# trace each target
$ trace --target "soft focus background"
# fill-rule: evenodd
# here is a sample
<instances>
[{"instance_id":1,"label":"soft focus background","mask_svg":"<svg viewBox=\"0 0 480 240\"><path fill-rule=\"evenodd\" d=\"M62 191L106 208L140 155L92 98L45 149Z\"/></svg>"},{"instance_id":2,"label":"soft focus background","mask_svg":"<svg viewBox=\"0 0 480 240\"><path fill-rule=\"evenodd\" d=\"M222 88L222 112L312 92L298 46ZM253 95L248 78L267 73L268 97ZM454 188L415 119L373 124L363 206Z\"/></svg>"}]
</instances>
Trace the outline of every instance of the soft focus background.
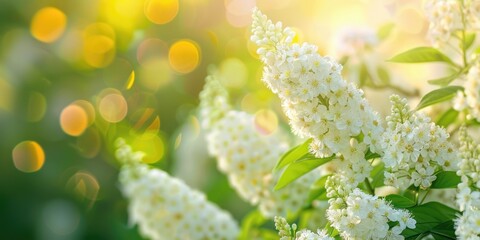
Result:
<instances>
[{"instance_id":1,"label":"soft focus background","mask_svg":"<svg viewBox=\"0 0 480 240\"><path fill-rule=\"evenodd\" d=\"M208 72L215 67L222 76L224 86L231 92L233 102L239 109L256 114L256 124L266 135L285 125L277 101L260 81L261 69L252 43L248 41L251 9L256 5L271 18L292 27L298 32L297 40L318 44L320 53L338 57L346 47L338 37L347 30L364 29L375 32L387 23L395 27L387 38L373 47L373 59L387 67L394 82L405 89L424 91L424 76L430 75L428 69L390 64L383 62L394 54L415 46L427 44L425 37L427 27L420 1L408 0L256 0L0 0L0 239L141 239L135 228L128 224L127 201L122 198L117 182L118 164L113 157L113 140L120 136L126 138L134 148L148 153L145 161L183 179L191 186L205 192L210 200L230 211L240 220L251 208L236 196L226 180L215 168L215 161L208 157L196 112L198 96ZM385 110L386 97L390 90L371 93L366 93L380 112Z\"/></svg>"}]
</instances>

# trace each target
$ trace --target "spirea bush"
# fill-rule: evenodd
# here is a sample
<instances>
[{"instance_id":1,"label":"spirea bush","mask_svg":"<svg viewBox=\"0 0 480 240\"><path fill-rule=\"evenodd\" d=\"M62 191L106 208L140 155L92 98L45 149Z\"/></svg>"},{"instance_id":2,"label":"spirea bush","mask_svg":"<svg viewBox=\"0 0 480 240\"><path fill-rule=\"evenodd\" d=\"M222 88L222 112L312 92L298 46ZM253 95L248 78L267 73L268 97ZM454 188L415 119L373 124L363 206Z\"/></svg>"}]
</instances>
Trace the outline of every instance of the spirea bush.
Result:
<instances>
[{"instance_id":1,"label":"spirea bush","mask_svg":"<svg viewBox=\"0 0 480 240\"><path fill-rule=\"evenodd\" d=\"M381 29L378 36L367 33L349 34L345 42L356 46L345 47L344 56L356 59L352 69L343 59L350 76L353 69L361 69L353 82L343 76L343 65L333 58L320 55L316 45L297 42L293 29L271 20L258 9L252 11L251 41L256 45L259 60L263 66L262 81L277 97L289 126L267 135L259 131L252 114L238 110L230 101L229 93L218 78L223 77L212 70L200 95L199 116L202 128L206 132L205 145L212 157L216 159L219 171L226 175L231 186L242 199L258 209L243 219L239 228L231 216L211 203L200 193L162 171L149 168L141 163L141 153L133 153L123 140L118 140L117 158L124 164L120 176L120 182L125 196L130 199L130 217L144 236L157 239L359 239L480 239L480 147L472 130L480 124L480 63L477 55L480 49L475 40L480 27L480 2L472 0L434 0L426 2L425 9L430 22L428 34L433 46L420 46L393 56L389 61L393 63L421 63L440 62L450 72L447 76L427 81L435 88L421 97L419 102L414 108L407 98L413 92L395 85L389 79L389 72L383 63L362 62L355 51L369 52L388 32L392 25ZM389 101L392 109L387 116L380 115L368 101L362 88L389 88L398 93L380 101ZM432 191L446 191L456 190L456 208L449 207L446 198L429 196ZM425 107L438 107L436 111L424 112ZM278 232L272 233L274 226Z\"/></svg>"}]
</instances>

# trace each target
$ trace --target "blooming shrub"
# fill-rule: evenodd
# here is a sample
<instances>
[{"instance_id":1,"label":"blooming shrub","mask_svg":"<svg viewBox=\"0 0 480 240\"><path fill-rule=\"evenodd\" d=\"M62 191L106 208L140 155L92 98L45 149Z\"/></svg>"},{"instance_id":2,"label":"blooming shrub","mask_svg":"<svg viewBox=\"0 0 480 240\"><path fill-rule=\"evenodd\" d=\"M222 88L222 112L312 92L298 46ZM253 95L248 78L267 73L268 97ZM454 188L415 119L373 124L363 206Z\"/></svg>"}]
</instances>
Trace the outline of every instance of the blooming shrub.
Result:
<instances>
[{"instance_id":1,"label":"blooming shrub","mask_svg":"<svg viewBox=\"0 0 480 240\"><path fill-rule=\"evenodd\" d=\"M281 23L272 21L258 9L253 10L251 41L258 47L257 52L263 67L262 82L278 97L294 138L304 142L288 150L287 134L282 128L268 135L259 132L255 125L253 115L239 110L229 103L229 93L219 82L215 73L207 77L205 86L200 95L200 116L210 154L217 160L218 169L227 176L230 184L242 199L259 209L244 218L240 232L229 215L207 202L203 196L190 190L183 184L158 170L149 170L143 165L126 160L120 178L126 196L131 199L130 212L132 220L139 224L141 233L154 238L161 238L163 232L168 232L170 238L208 239L233 238L250 239L271 237L271 227L266 225L273 219L280 239L480 239L480 147L467 133L469 128L479 125L480 105L479 93L480 79L477 55L471 50L479 23L479 5L476 1L462 0L427 1L426 8L430 22L429 37L436 47L457 41L459 56L451 56L434 47L418 47L395 56L389 61L399 63L442 62L455 70L450 76L428 81L440 87L424 95L414 109L410 107L407 99L394 94L390 96L391 112L384 119L368 102L363 91L354 83L348 82L342 75L342 65L331 58L319 55L316 45L294 42L295 32ZM425 201L431 190L441 190L456 189L458 210L437 201ZM437 117L431 117L420 109L442 103L450 108ZM127 147L121 144L118 154L118 159L134 159L139 157L130 153ZM144 186L143 178L153 179L158 185ZM315 222L312 212L321 214L325 222ZM385 86L402 93L406 92L387 82ZM464 86L450 84L456 80L465 80ZM300 223L290 225L286 220Z\"/></svg>"}]
</instances>

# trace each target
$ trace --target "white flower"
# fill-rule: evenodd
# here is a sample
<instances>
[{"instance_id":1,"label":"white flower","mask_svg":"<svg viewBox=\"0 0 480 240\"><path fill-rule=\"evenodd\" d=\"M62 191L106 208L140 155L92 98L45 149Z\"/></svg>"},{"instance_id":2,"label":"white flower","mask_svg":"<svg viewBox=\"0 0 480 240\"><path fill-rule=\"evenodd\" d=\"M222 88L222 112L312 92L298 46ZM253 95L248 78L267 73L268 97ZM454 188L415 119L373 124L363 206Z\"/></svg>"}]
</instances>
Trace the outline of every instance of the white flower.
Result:
<instances>
[{"instance_id":1,"label":"white flower","mask_svg":"<svg viewBox=\"0 0 480 240\"><path fill-rule=\"evenodd\" d=\"M402 231L407 228L411 229L415 228L415 221L406 210L398 209L394 209L389 203L384 200L377 197L366 194L357 188L350 192L348 185L342 181L343 176L338 176L334 175L327 180L327 196L334 197L329 200L330 206L327 212L327 217L334 228L336 228L344 239L403 239L401 235Z\"/></svg>"},{"instance_id":2,"label":"white flower","mask_svg":"<svg viewBox=\"0 0 480 240\"><path fill-rule=\"evenodd\" d=\"M385 154L382 159L386 166L385 177L385 184L404 189L412 184L423 189L428 188L435 179L434 173L438 170L446 170L451 168L453 163L458 159L453 149L453 145L448 140L449 136L445 129L431 123L429 118L420 113L411 111L406 103L406 99L402 99L396 95L391 95L392 106L391 115L387 117L387 121L388 127L382 137L382 145Z\"/></svg>"},{"instance_id":3,"label":"white flower","mask_svg":"<svg viewBox=\"0 0 480 240\"><path fill-rule=\"evenodd\" d=\"M227 213L208 201L202 193L191 189L179 179L171 177L166 173L158 169L150 169L147 165L140 162L142 154L133 152L122 138L116 141L117 147L116 156L123 164L119 177L123 193L129 200L129 214L131 222L138 225L140 233L144 236L153 239L236 239L240 229L234 219Z\"/></svg>"},{"instance_id":4,"label":"white flower","mask_svg":"<svg viewBox=\"0 0 480 240\"><path fill-rule=\"evenodd\" d=\"M457 30L463 29L465 27L462 22L462 7L460 1L456 0L428 0L425 6L426 11L428 19L430 22L428 34L430 39L436 46L440 46L446 44Z\"/></svg>"},{"instance_id":5,"label":"white flower","mask_svg":"<svg viewBox=\"0 0 480 240\"><path fill-rule=\"evenodd\" d=\"M275 219L275 226L277 230L278 231L279 231L280 240L293 240L291 239L298 240L333 240L335 239L331 237L323 230L317 230L317 234L307 229L303 229L299 231L293 236L293 234L297 229L297 228L296 224L292 224L292 226L289 225L285 218L281 217L275 216L274 221Z\"/></svg>"}]
</instances>

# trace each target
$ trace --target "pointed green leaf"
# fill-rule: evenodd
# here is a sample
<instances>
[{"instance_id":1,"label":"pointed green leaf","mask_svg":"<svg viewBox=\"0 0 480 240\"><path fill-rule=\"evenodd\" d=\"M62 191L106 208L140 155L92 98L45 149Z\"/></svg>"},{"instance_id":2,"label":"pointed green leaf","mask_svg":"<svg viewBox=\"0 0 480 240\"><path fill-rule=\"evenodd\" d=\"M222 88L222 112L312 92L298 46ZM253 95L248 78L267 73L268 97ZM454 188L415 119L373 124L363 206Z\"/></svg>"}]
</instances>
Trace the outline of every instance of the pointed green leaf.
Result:
<instances>
[{"instance_id":1,"label":"pointed green leaf","mask_svg":"<svg viewBox=\"0 0 480 240\"><path fill-rule=\"evenodd\" d=\"M286 168L279 178L276 185L275 184L274 190L280 189L286 186L298 178L304 175L322 165L334 159L334 155L326 158L305 158L294 162L287 166Z\"/></svg>"},{"instance_id":2,"label":"pointed green leaf","mask_svg":"<svg viewBox=\"0 0 480 240\"><path fill-rule=\"evenodd\" d=\"M451 59L438 50L434 48L430 47L418 47L399 54L387 61L401 63L413 63L434 62L445 62L450 64L454 64Z\"/></svg>"},{"instance_id":3,"label":"pointed green leaf","mask_svg":"<svg viewBox=\"0 0 480 240\"><path fill-rule=\"evenodd\" d=\"M446 86L452 82L460 76L460 73L454 73L454 74L444 77L436 79L430 80L428 80L428 83L435 85Z\"/></svg>"},{"instance_id":4,"label":"pointed green leaf","mask_svg":"<svg viewBox=\"0 0 480 240\"><path fill-rule=\"evenodd\" d=\"M386 195L385 200L390 201L393 206L397 208L407 208L412 207L416 205L416 203L410 199L400 195L395 194L391 194L387 196Z\"/></svg>"},{"instance_id":5,"label":"pointed green leaf","mask_svg":"<svg viewBox=\"0 0 480 240\"><path fill-rule=\"evenodd\" d=\"M468 33L470 34L466 34L464 44L465 42L465 50L467 50L471 47L475 40L476 36L476 34L474 33Z\"/></svg>"},{"instance_id":6,"label":"pointed green leaf","mask_svg":"<svg viewBox=\"0 0 480 240\"><path fill-rule=\"evenodd\" d=\"M430 188L435 189L454 188L456 188L459 183L461 182L461 178L457 175L455 171L441 171L443 172L439 172L436 176L437 178L433 182Z\"/></svg>"},{"instance_id":7,"label":"pointed green leaf","mask_svg":"<svg viewBox=\"0 0 480 240\"><path fill-rule=\"evenodd\" d=\"M459 86L448 86L446 87L434 90L428 93L424 96L423 97L420 102L416 108L418 110L431 105L445 101L449 100L453 98L457 92L463 90L463 87Z\"/></svg>"},{"instance_id":8,"label":"pointed green leaf","mask_svg":"<svg viewBox=\"0 0 480 240\"><path fill-rule=\"evenodd\" d=\"M273 169L277 170L280 169L293 162L304 157L309 154L309 146L313 139L309 139L303 143L291 149L282 156L282 157L277 164L277 166Z\"/></svg>"},{"instance_id":9,"label":"pointed green leaf","mask_svg":"<svg viewBox=\"0 0 480 240\"><path fill-rule=\"evenodd\" d=\"M407 209L411 212L413 216L416 221L416 229L405 229L401 234L407 239L415 239L418 235L425 234L436 231L440 234L442 234L446 231L451 231L451 227L447 222L451 221L456 218L456 215L459 214L459 211L437 202L429 202L419 206L415 206ZM440 228L443 228L443 230L438 230Z\"/></svg>"},{"instance_id":10,"label":"pointed green leaf","mask_svg":"<svg viewBox=\"0 0 480 240\"><path fill-rule=\"evenodd\" d=\"M436 124L442 127L447 127L454 122L457 118L459 114L459 112L452 108L451 108L444 113L440 117L436 122Z\"/></svg>"},{"instance_id":11,"label":"pointed green leaf","mask_svg":"<svg viewBox=\"0 0 480 240\"><path fill-rule=\"evenodd\" d=\"M384 163L382 162L381 161L378 165L374 166L373 171L372 169L370 177L371 175L372 180L371 184L373 188L378 188L376 187L384 186Z\"/></svg>"},{"instance_id":12,"label":"pointed green leaf","mask_svg":"<svg viewBox=\"0 0 480 240\"><path fill-rule=\"evenodd\" d=\"M388 23L382 26L378 29L377 34L378 39L382 41L383 40L387 38L391 33L395 26L395 24L393 23Z\"/></svg>"}]
</instances>

